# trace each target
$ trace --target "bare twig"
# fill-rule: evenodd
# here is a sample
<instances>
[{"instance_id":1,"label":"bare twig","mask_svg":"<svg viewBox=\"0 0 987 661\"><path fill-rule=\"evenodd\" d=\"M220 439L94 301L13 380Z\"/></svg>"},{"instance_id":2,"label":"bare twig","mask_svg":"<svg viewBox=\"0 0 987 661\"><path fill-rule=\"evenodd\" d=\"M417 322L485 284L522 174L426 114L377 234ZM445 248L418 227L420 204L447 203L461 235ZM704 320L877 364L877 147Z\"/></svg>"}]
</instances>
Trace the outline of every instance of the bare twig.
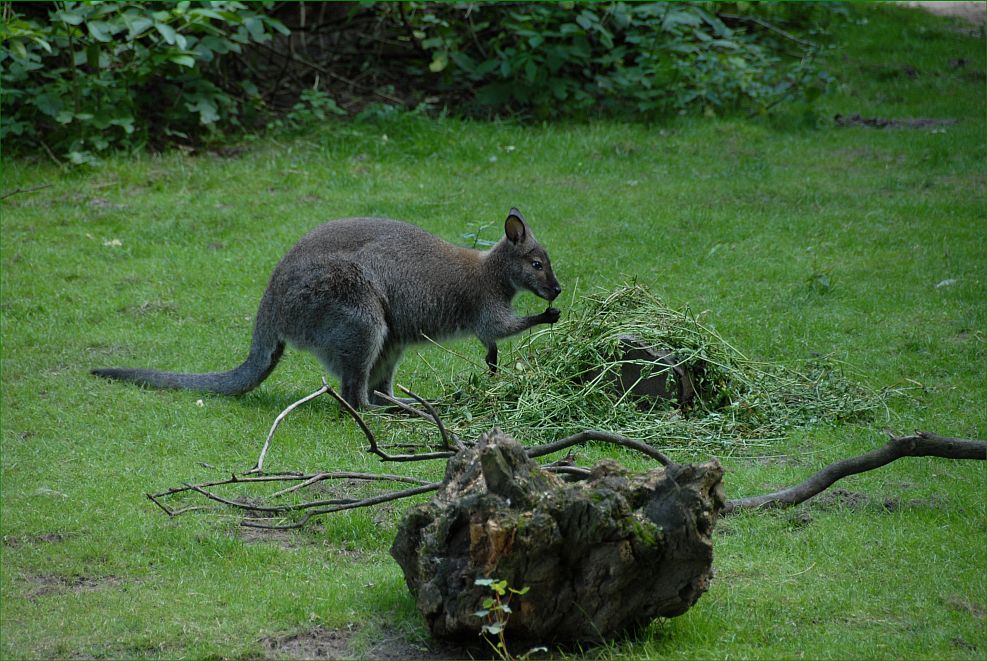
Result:
<instances>
[{"instance_id":1,"label":"bare twig","mask_svg":"<svg viewBox=\"0 0 987 661\"><path fill-rule=\"evenodd\" d=\"M213 509L205 506L190 506L175 510L170 509L164 504L153 494L145 494L148 499L150 500L161 509L171 518L190 511Z\"/></svg>"},{"instance_id":2,"label":"bare twig","mask_svg":"<svg viewBox=\"0 0 987 661\"><path fill-rule=\"evenodd\" d=\"M317 477L321 480L333 479L374 480L403 482L426 485L427 481L405 476L398 475L342 471L340 472L325 472L316 474L288 473L243 477L233 473L229 478L201 483L194 485L203 488L233 484L248 483L277 482L284 482L293 481L308 482ZM154 499L166 497L193 490L193 485L184 484L155 494L146 494L149 498Z\"/></svg>"},{"instance_id":3,"label":"bare twig","mask_svg":"<svg viewBox=\"0 0 987 661\"><path fill-rule=\"evenodd\" d=\"M438 429L442 439L444 449L449 450L454 450L450 444L450 437L455 444L457 449L462 449L464 446L458 436L447 431L436 411L429 402L414 392L398 383L397 387L421 404L428 411L427 415L419 410L409 406L399 400L379 391L374 391L374 394L398 406L403 410L407 411L434 423Z\"/></svg>"},{"instance_id":4,"label":"bare twig","mask_svg":"<svg viewBox=\"0 0 987 661\"><path fill-rule=\"evenodd\" d=\"M451 450L450 440L450 436L437 413L429 402L412 391L402 385L398 384L398 388L424 406L432 418L438 429L443 442L443 447L447 450ZM457 436L451 435L458 449L462 449L463 445Z\"/></svg>"},{"instance_id":5,"label":"bare twig","mask_svg":"<svg viewBox=\"0 0 987 661\"><path fill-rule=\"evenodd\" d=\"M45 141L39 139L39 142L53 162L61 168L65 169L65 164L57 157ZM76 70L73 68L73 72Z\"/></svg>"},{"instance_id":6,"label":"bare twig","mask_svg":"<svg viewBox=\"0 0 987 661\"><path fill-rule=\"evenodd\" d=\"M365 434L370 445L368 451L379 456L382 461L404 462L413 461L422 461L434 459L448 458L454 455L454 450L416 454L396 455L389 455L380 448L374 435L361 415L333 389L329 388L329 392L351 416ZM414 410L395 399L387 398L400 406Z\"/></svg>"},{"instance_id":7,"label":"bare twig","mask_svg":"<svg viewBox=\"0 0 987 661\"><path fill-rule=\"evenodd\" d=\"M263 446L255 466L251 469L247 471L247 474L260 473L263 471L263 466L264 460L274 434L282 420L292 411L299 406L309 401L330 391L331 389L324 377L322 380L322 387L312 393L293 403L283 410L276 418L271 428Z\"/></svg>"},{"instance_id":8,"label":"bare twig","mask_svg":"<svg viewBox=\"0 0 987 661\"><path fill-rule=\"evenodd\" d=\"M595 430L586 430L552 443L537 446L527 449L526 454L531 458L535 458L573 446L595 440L623 446L640 452L667 466L673 463L667 456L643 442L613 433Z\"/></svg>"},{"instance_id":9,"label":"bare twig","mask_svg":"<svg viewBox=\"0 0 987 661\"><path fill-rule=\"evenodd\" d=\"M212 486L247 482L276 481L271 479L251 478L240 478L234 475L229 479L212 483L198 484L186 484L181 487L171 489L161 494L147 494L148 498L172 517L194 508L186 508L176 511L171 510L159 501L160 497L187 491L192 491L201 495L208 499L236 509L281 514L318 507L348 505L369 499L347 498L324 499L293 504L275 505L267 505L222 497L206 488ZM272 497L313 484L319 481L331 479L347 479L369 481L392 481L415 484L415 488L434 485L430 482L406 476L348 472L326 472L311 476L276 476L280 480L296 480L301 477L308 478L299 484L275 493Z\"/></svg>"},{"instance_id":10,"label":"bare twig","mask_svg":"<svg viewBox=\"0 0 987 661\"><path fill-rule=\"evenodd\" d=\"M319 482L331 479L372 480L383 480L414 484L419 485L430 484L425 480L406 476L385 474L374 474L347 472L323 472L312 476L308 479L300 483L271 494L271 498L279 497L288 493L310 486Z\"/></svg>"},{"instance_id":11,"label":"bare twig","mask_svg":"<svg viewBox=\"0 0 987 661\"><path fill-rule=\"evenodd\" d=\"M796 505L814 497L842 478L881 467L902 457L915 456L932 456L953 459L970 459L983 461L987 455L987 448L984 441L942 437L926 432L918 432L914 435L901 437L892 436L885 445L868 453L833 463L797 485L768 494L727 501L722 513L726 514L742 509L766 507L786 507Z\"/></svg>"},{"instance_id":12,"label":"bare twig","mask_svg":"<svg viewBox=\"0 0 987 661\"><path fill-rule=\"evenodd\" d=\"M0 195L0 200L2 200L17 194L25 193L29 193L48 188L53 186L53 184L43 184L38 186L27 188L21 188L19 187L9 192Z\"/></svg>"},{"instance_id":13,"label":"bare twig","mask_svg":"<svg viewBox=\"0 0 987 661\"><path fill-rule=\"evenodd\" d=\"M393 492L353 502L334 505L320 509L309 511L298 521L290 524L276 525L266 525L258 523L250 518L240 522L243 526L256 528L276 530L294 529L303 527L311 517L351 509L376 505L381 503L400 499L434 491L440 489L441 483L436 482L397 492Z\"/></svg>"}]
</instances>

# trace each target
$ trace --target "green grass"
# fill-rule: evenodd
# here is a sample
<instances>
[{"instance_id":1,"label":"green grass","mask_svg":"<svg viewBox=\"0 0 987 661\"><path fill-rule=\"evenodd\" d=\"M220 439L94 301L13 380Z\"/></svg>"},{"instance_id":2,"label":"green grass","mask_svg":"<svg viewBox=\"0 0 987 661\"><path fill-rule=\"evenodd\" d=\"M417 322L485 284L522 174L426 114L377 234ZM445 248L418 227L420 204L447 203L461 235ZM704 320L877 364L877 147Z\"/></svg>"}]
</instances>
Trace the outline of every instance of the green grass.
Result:
<instances>
[{"instance_id":1,"label":"green grass","mask_svg":"<svg viewBox=\"0 0 987 661\"><path fill-rule=\"evenodd\" d=\"M245 354L256 304L275 261L307 230L332 218L373 213L409 220L453 242L482 227L481 238L495 239L509 206L520 207L552 257L567 305L581 294L636 278L672 305L700 311L721 336L752 358L791 365L818 352L849 362L870 388L906 388L891 404L891 420L794 430L760 457L726 459L728 496L760 493L800 479L817 466L882 444L882 427L985 437L984 43L947 20L880 6L844 29L830 57L839 85L818 107L821 127L808 127L797 119L681 121L662 126L614 124L524 126L406 117L376 123L329 125L297 138L251 142L238 158L173 154L111 160L99 170L65 173L40 160L4 162L4 191L47 184L52 187L9 197L2 205L2 598L0 655L7 657L254 657L265 654L264 640L322 627L354 633L355 654L398 632L413 641L425 635L397 566L386 553L403 505L324 518L301 532L267 538L243 535L232 516L206 512L168 520L142 494L252 466L269 425L282 408L318 386L321 373L312 357L292 350L260 389L238 398L143 390L91 378L90 367L140 365L186 370L229 368ZM591 652L615 658L985 658L985 480L983 463L910 458L839 485L864 495L859 506L810 504L795 511L743 513L721 521L716 539L716 578L709 592L684 616L656 624L640 637ZM363 451L364 439L326 398L293 413L276 438L267 469L397 470L437 478L441 466L382 466ZM440 348L424 347L406 357L397 379L430 398L441 398L440 382L466 364ZM866 116L955 118L957 123L938 130L838 129L825 118L858 112ZM449 345L480 364L484 350L474 340ZM590 459L612 454L638 467L638 459L597 446L581 454ZM544 304L526 295L518 307L538 311Z\"/></svg>"}]
</instances>

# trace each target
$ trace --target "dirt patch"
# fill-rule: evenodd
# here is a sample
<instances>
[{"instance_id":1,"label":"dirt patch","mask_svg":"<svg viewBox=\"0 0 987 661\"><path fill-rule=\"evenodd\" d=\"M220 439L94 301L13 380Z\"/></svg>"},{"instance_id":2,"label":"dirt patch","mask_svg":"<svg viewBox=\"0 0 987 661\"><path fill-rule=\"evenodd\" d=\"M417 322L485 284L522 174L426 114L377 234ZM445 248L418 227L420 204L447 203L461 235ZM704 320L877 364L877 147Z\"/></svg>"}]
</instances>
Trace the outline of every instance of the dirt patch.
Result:
<instances>
[{"instance_id":1,"label":"dirt patch","mask_svg":"<svg viewBox=\"0 0 987 661\"><path fill-rule=\"evenodd\" d=\"M113 576L96 577L84 576L68 576L53 574L44 574L25 577L31 587L25 595L27 599L33 600L43 596L68 592L77 593L94 591L108 587L113 587L119 585L123 582L120 578Z\"/></svg>"},{"instance_id":2,"label":"dirt patch","mask_svg":"<svg viewBox=\"0 0 987 661\"><path fill-rule=\"evenodd\" d=\"M64 541L73 535L67 533L55 532L36 535L16 536L3 536L2 541L3 545L9 548L16 548L24 544L56 544Z\"/></svg>"},{"instance_id":3,"label":"dirt patch","mask_svg":"<svg viewBox=\"0 0 987 661\"><path fill-rule=\"evenodd\" d=\"M265 657L269 659L349 659L353 658L349 645L349 639L353 636L351 632L329 629L318 626L308 631L279 638L269 638L262 640L265 650Z\"/></svg>"},{"instance_id":4,"label":"dirt patch","mask_svg":"<svg viewBox=\"0 0 987 661\"><path fill-rule=\"evenodd\" d=\"M925 509L938 510L947 509L948 505L941 496L934 494L925 498L903 499L899 497L888 497L883 499L879 496L873 496L860 492L851 491L841 488L836 488L825 492L810 501L817 509L843 509L855 512L870 508L881 508L888 513L906 509ZM905 488L911 486L906 484Z\"/></svg>"},{"instance_id":5,"label":"dirt patch","mask_svg":"<svg viewBox=\"0 0 987 661\"><path fill-rule=\"evenodd\" d=\"M298 548L306 544L307 540L294 530L276 530L266 529L244 526L238 526L236 534L245 544L258 543L271 543L289 549L293 549Z\"/></svg>"},{"instance_id":6,"label":"dirt patch","mask_svg":"<svg viewBox=\"0 0 987 661\"><path fill-rule=\"evenodd\" d=\"M434 640L412 641L399 634L379 640L363 653L357 655L349 645L356 632L344 630L328 629L318 626L307 631L282 637L264 639L265 656L269 659L362 659L385 660L411 660L464 659L483 658L490 655L480 648L466 648Z\"/></svg>"},{"instance_id":7,"label":"dirt patch","mask_svg":"<svg viewBox=\"0 0 987 661\"><path fill-rule=\"evenodd\" d=\"M896 129L902 128L909 129L924 129L939 128L956 124L958 120L949 118L945 119L929 118L892 119L876 117L864 117L859 114L855 113L848 116L838 114L834 116L834 121L837 127L857 127L883 129L887 128Z\"/></svg>"},{"instance_id":8,"label":"dirt patch","mask_svg":"<svg viewBox=\"0 0 987 661\"><path fill-rule=\"evenodd\" d=\"M831 490L827 491L812 499L811 503L821 509L831 509L835 508L844 509L851 511L858 511L868 506L870 502L870 497L866 494L859 492L853 492L843 488L836 488Z\"/></svg>"},{"instance_id":9,"label":"dirt patch","mask_svg":"<svg viewBox=\"0 0 987 661\"><path fill-rule=\"evenodd\" d=\"M981 620L985 619L985 607L983 603L975 603L962 596L955 595L946 598L946 604L951 608L968 612Z\"/></svg>"},{"instance_id":10,"label":"dirt patch","mask_svg":"<svg viewBox=\"0 0 987 661\"><path fill-rule=\"evenodd\" d=\"M360 656L364 659L395 660L407 660L411 661L443 659L464 659L485 658L490 656L490 650L477 647L473 648L460 647L452 644L433 640L414 642L399 636L383 639Z\"/></svg>"},{"instance_id":11,"label":"dirt patch","mask_svg":"<svg viewBox=\"0 0 987 661\"><path fill-rule=\"evenodd\" d=\"M936 494L933 494L926 498L902 500L901 498L893 497L888 498L883 501L883 506L886 511L893 512L904 509L916 509L945 510L949 509L949 506L944 498Z\"/></svg>"},{"instance_id":12,"label":"dirt patch","mask_svg":"<svg viewBox=\"0 0 987 661\"><path fill-rule=\"evenodd\" d=\"M138 305L125 307L121 311L126 311L131 315L137 317L141 317L158 314L172 315L178 311L177 305L173 301L147 300Z\"/></svg>"}]
</instances>

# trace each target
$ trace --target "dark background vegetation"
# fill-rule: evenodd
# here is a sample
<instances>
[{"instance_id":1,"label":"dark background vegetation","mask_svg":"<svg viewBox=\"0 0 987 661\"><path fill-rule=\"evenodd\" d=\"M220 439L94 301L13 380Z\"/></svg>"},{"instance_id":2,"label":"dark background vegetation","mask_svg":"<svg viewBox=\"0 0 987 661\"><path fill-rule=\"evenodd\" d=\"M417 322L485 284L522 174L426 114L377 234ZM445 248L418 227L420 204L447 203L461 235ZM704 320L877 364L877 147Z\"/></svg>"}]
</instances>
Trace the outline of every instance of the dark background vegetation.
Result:
<instances>
[{"instance_id":1,"label":"dark background vegetation","mask_svg":"<svg viewBox=\"0 0 987 661\"><path fill-rule=\"evenodd\" d=\"M51 158L84 164L106 150L198 144L273 127L301 127L334 115L359 117L405 109L428 113L530 120L614 116L653 120L688 114L765 113L792 102L807 107L824 91L831 78L816 62L829 40L827 31L848 14L839 3L382 3L259 3L213 2L145 3L5 2L3 8L2 82L4 89L0 133L8 152L46 151Z\"/></svg>"}]
</instances>

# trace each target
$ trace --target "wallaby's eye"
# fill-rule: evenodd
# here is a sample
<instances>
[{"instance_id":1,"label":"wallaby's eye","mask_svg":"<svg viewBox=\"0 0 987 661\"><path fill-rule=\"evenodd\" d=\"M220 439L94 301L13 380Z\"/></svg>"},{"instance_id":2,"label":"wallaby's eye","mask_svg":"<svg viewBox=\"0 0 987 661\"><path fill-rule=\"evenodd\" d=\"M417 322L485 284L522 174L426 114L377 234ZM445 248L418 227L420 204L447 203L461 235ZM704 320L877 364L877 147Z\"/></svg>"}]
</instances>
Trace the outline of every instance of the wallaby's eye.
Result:
<instances>
[{"instance_id":1,"label":"wallaby's eye","mask_svg":"<svg viewBox=\"0 0 987 661\"><path fill-rule=\"evenodd\" d=\"M539 270L539 271L543 269L543 266L541 262L537 260L533 260L535 261L532 261L532 266L535 270Z\"/></svg>"}]
</instances>

